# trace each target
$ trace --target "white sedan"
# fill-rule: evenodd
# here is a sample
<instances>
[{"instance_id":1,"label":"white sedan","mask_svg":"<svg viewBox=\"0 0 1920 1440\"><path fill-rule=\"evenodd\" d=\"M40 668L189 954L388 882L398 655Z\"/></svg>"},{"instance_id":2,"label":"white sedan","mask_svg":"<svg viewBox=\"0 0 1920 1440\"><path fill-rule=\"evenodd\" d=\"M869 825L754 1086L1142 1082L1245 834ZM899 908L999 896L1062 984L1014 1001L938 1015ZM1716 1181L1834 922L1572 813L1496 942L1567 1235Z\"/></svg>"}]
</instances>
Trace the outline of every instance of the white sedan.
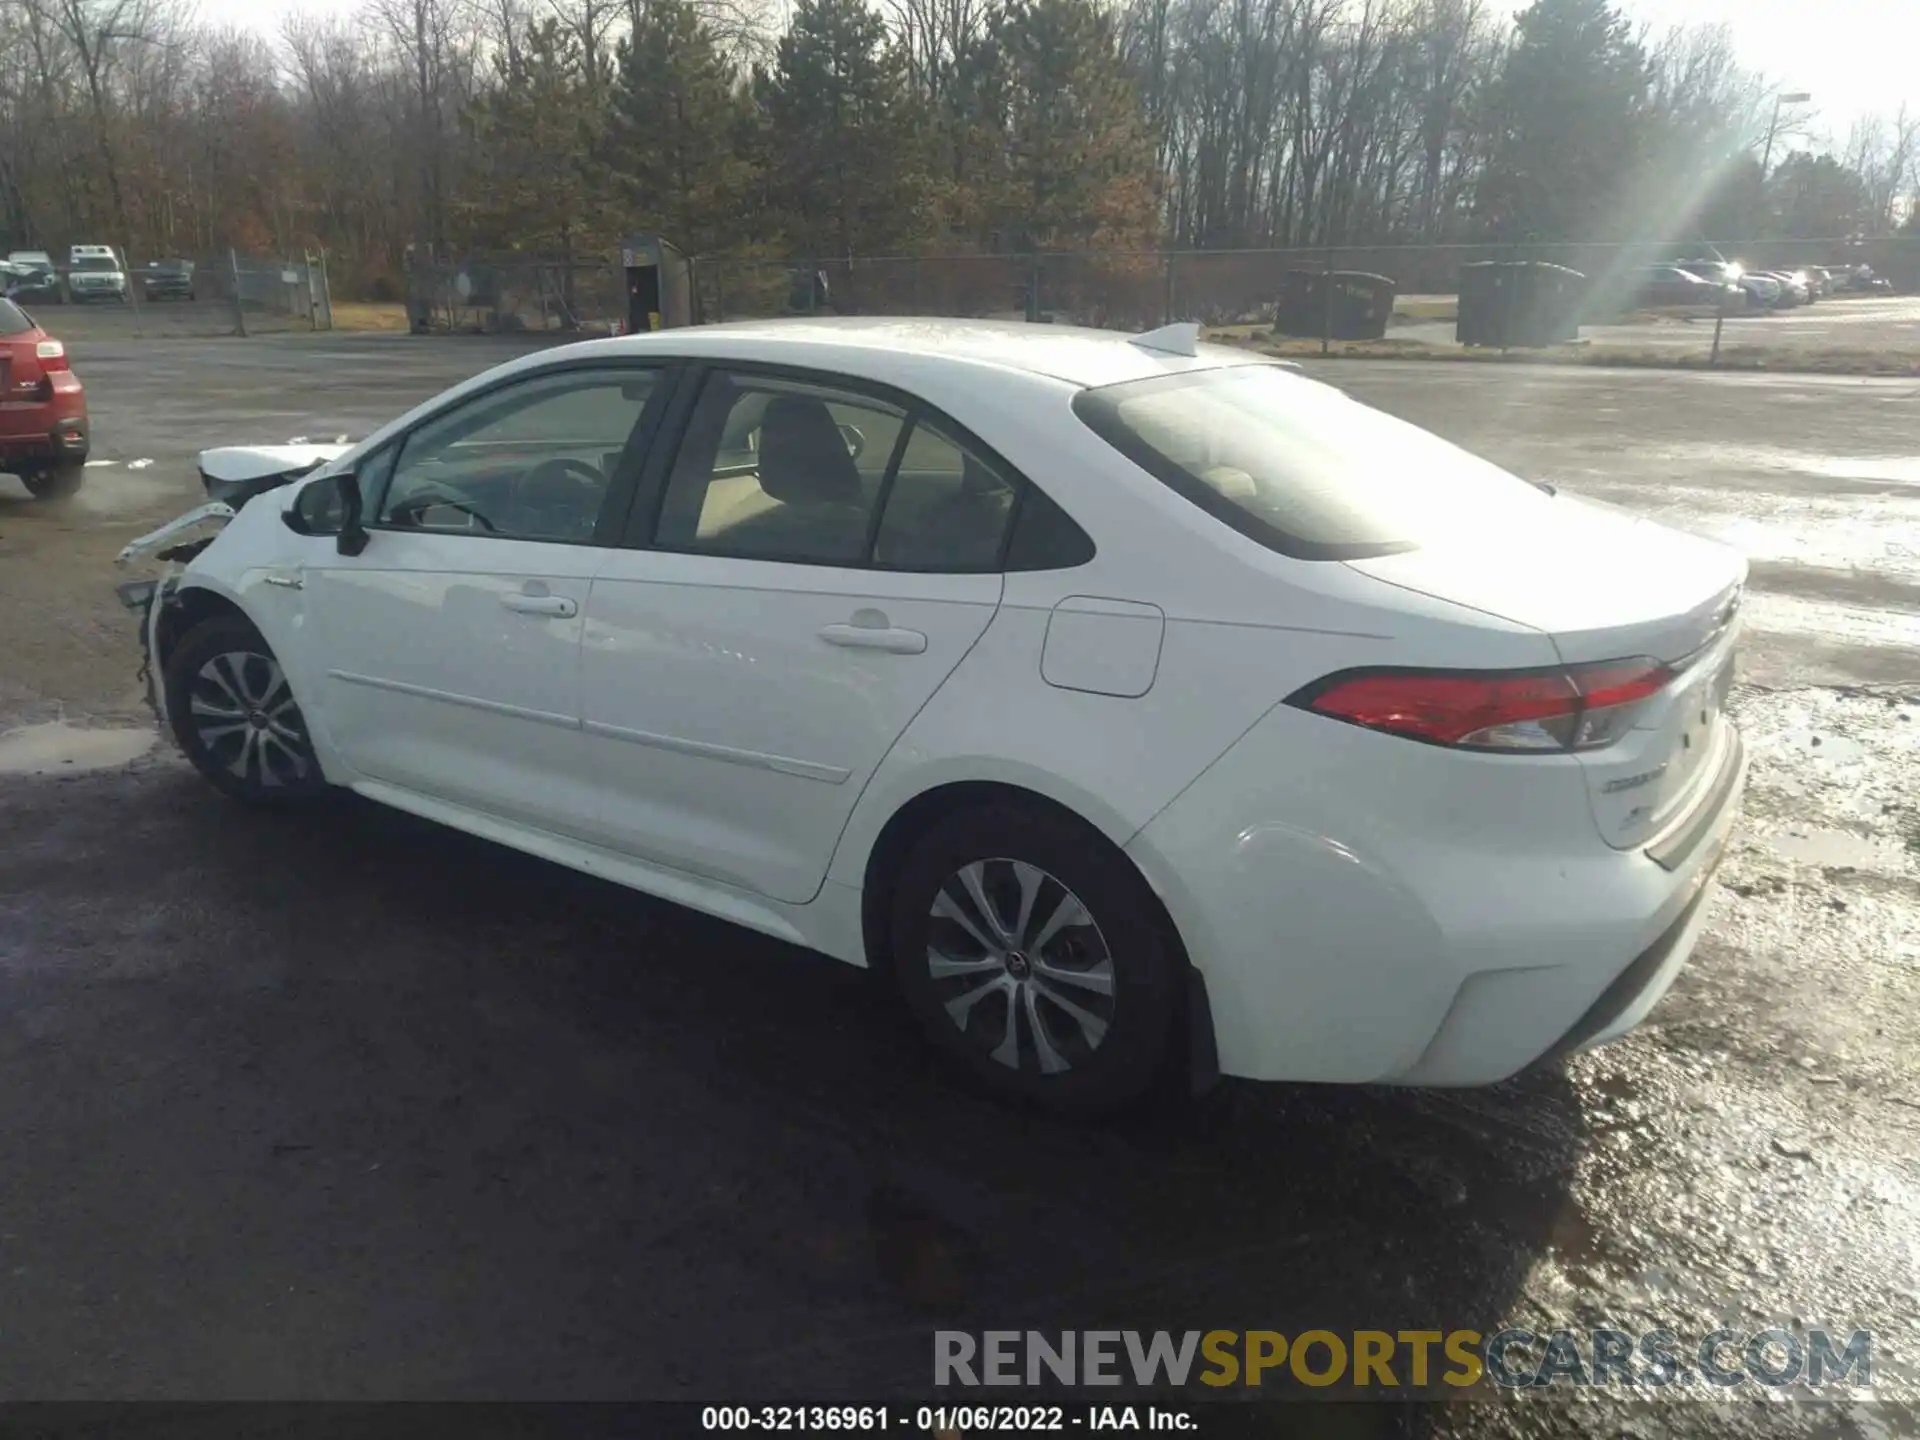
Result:
<instances>
[{"instance_id":1,"label":"white sedan","mask_svg":"<svg viewBox=\"0 0 1920 1440\"><path fill-rule=\"evenodd\" d=\"M996 1090L1080 1111L1123 1103L1177 1068L1269 1080L1475 1085L1618 1035L1644 1018L1690 953L1745 776L1743 746L1724 713L1746 564L1729 549L1534 485L1272 361L1198 343L1191 325L1134 337L1048 326L830 319L689 329L548 349L469 380L288 482L284 460L256 481L209 485L236 513L155 590L136 585L160 710L187 757L219 788L249 801L293 800L334 786L887 973L933 1041Z\"/></svg>"}]
</instances>

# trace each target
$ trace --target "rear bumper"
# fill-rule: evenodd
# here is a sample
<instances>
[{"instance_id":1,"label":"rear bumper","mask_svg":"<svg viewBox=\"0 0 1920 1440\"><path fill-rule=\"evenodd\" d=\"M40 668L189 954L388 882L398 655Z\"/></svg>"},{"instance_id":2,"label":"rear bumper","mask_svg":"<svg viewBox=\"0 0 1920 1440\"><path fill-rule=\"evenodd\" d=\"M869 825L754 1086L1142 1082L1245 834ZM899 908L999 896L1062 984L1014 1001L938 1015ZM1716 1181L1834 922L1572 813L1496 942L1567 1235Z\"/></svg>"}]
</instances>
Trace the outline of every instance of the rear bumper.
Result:
<instances>
[{"instance_id":1,"label":"rear bumper","mask_svg":"<svg viewBox=\"0 0 1920 1440\"><path fill-rule=\"evenodd\" d=\"M1711 879L1737 815L1747 765L1742 745L1730 744L1699 802L1656 845L1685 829L1692 844L1659 862L1644 849L1611 851L1593 832L1578 767L1561 776L1543 766L1528 805L1495 808L1498 778L1473 759L1359 731L1308 736L1293 731L1305 716L1263 723L1136 837L1127 849L1161 895L1210 994L1221 1073L1250 1079L1467 1086L1504 1080L1546 1056L1606 1042L1640 1022L1673 982L1703 928ZM1381 771L1391 772L1394 815L1373 814L1354 797L1381 794Z\"/></svg>"},{"instance_id":2,"label":"rear bumper","mask_svg":"<svg viewBox=\"0 0 1920 1440\"><path fill-rule=\"evenodd\" d=\"M85 459L90 449L90 431L83 399L76 393L70 401L57 391L54 401L45 403L0 405L0 457L10 461L36 460Z\"/></svg>"}]
</instances>

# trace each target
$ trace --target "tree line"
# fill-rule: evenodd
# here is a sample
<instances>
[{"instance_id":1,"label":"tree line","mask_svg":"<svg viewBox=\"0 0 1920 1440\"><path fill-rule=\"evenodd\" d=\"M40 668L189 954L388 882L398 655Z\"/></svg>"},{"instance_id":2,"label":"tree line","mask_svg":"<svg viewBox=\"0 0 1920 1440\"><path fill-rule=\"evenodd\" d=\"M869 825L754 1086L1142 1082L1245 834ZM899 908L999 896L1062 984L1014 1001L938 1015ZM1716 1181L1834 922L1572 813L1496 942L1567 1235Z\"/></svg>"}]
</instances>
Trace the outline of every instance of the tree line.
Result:
<instances>
[{"instance_id":1,"label":"tree line","mask_svg":"<svg viewBox=\"0 0 1920 1440\"><path fill-rule=\"evenodd\" d=\"M105 240L149 256L323 249L348 287L392 289L407 251L602 256L621 234L660 232L692 254L755 257L1639 239L1835 237L1911 225L1920 170L1920 117L1866 117L1839 143L1807 149L1772 84L1739 64L1736 35L1723 26L1640 33L1606 0L1539 0L1507 22L1478 0L798 0L777 24L769 0L367 0L350 16L297 15L275 36L196 24L178 0L0 0L0 248Z\"/></svg>"}]
</instances>

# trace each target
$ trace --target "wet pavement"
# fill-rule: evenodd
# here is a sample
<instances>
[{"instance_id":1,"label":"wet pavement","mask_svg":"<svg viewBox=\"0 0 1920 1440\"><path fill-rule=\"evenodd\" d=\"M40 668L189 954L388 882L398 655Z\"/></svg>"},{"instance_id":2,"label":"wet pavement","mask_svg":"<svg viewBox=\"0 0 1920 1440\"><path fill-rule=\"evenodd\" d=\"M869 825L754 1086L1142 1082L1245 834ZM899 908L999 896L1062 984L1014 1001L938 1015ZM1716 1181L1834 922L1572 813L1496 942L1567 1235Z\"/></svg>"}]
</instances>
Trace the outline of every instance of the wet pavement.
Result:
<instances>
[{"instance_id":1,"label":"wet pavement","mask_svg":"<svg viewBox=\"0 0 1920 1440\"><path fill-rule=\"evenodd\" d=\"M188 459L201 445L360 431L507 352L482 341L316 339L83 349L103 464L71 503L43 507L0 487L0 724L41 774L0 775L0 1348L0 1394L25 1397L853 1398L927 1390L933 1328L1588 1329L1873 1330L1876 1404L1842 1408L1691 1385L1643 1402L1617 1389L1404 1412L1365 1406L1342 1434L1915 1434L1920 1275L1920 391L1913 383L1341 362L1326 378L1531 475L1736 542L1755 559L1750 634L1734 706L1754 756L1747 810L1698 955L1647 1027L1614 1047L1486 1091L1425 1093L1236 1085L1111 1126L1070 1126L977 1101L950 1088L863 975L690 913L347 799L304 816L250 814L221 800L165 752L60 767L62 735L25 725L122 726L137 717L130 624L113 603L111 555L133 533L198 498Z\"/></svg>"}]
</instances>

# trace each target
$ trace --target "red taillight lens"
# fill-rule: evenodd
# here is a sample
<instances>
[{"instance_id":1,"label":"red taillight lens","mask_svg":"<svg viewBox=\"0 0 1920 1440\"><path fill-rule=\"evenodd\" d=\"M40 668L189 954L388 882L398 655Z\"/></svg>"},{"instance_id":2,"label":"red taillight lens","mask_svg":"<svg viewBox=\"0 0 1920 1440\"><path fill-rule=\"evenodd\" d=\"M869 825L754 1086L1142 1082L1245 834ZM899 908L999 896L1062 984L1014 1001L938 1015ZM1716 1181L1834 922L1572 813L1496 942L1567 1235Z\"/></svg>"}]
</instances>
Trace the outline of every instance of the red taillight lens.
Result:
<instances>
[{"instance_id":1,"label":"red taillight lens","mask_svg":"<svg viewBox=\"0 0 1920 1440\"><path fill-rule=\"evenodd\" d=\"M70 368L63 343L54 339L44 339L36 343L36 356L43 370L47 371L64 370Z\"/></svg>"},{"instance_id":2,"label":"red taillight lens","mask_svg":"<svg viewBox=\"0 0 1920 1440\"><path fill-rule=\"evenodd\" d=\"M1630 729L1641 704L1672 681L1673 671L1648 658L1548 670L1485 672L1404 669L1345 672L1321 681L1291 697L1289 703L1360 726L1446 746L1502 751L1541 752L1593 749L1613 742Z\"/></svg>"}]
</instances>

